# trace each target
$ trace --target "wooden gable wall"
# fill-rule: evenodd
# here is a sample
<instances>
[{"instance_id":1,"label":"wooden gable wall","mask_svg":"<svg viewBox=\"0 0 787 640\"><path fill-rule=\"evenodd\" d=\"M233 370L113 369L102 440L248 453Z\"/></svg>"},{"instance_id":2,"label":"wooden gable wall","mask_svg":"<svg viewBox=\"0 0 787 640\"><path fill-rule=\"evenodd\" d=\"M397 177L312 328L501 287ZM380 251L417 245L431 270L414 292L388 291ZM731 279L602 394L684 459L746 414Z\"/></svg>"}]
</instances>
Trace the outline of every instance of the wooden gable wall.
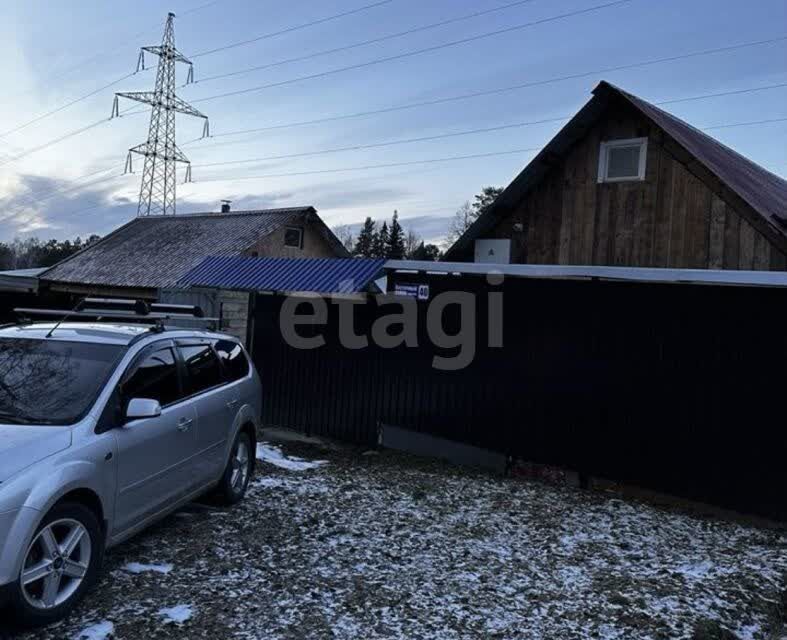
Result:
<instances>
[{"instance_id":1,"label":"wooden gable wall","mask_svg":"<svg viewBox=\"0 0 787 640\"><path fill-rule=\"evenodd\" d=\"M606 116L596 123L523 199L518 206L491 231L480 236L484 238L512 238L511 263L517 263L760 270L785 270L787 266L784 254L748 222L744 216L692 174L668 149L663 131L629 105L621 104L610 108ZM599 152L602 140L648 137L646 176L644 181L597 183Z\"/></svg>"}]
</instances>

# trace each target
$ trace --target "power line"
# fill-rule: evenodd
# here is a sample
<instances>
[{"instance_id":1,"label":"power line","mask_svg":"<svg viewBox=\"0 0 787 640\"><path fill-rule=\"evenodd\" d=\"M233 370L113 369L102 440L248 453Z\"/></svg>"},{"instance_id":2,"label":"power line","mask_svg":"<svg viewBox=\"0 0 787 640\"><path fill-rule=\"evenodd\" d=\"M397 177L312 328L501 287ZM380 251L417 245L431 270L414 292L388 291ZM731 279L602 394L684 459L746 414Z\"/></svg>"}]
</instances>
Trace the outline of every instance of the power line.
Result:
<instances>
[{"instance_id":1,"label":"power line","mask_svg":"<svg viewBox=\"0 0 787 640\"><path fill-rule=\"evenodd\" d=\"M86 65L114 54L117 51L128 44L136 43L140 38L152 32L154 28L159 32L163 24L162 21L158 21L145 30L140 31L130 38L124 40L120 43L99 53L93 55L59 72L54 76L55 80L61 78ZM201 5L182 11L179 15L183 17L202 10L219 3L224 0L212 0ZM23 95L30 92L28 91L16 95Z\"/></svg>"},{"instance_id":2,"label":"power line","mask_svg":"<svg viewBox=\"0 0 787 640\"><path fill-rule=\"evenodd\" d=\"M537 121L515 123L491 127L468 130L407 139L342 147L301 153L262 157L240 160L235 160L193 165L194 168L202 168L252 163L259 162L303 157L350 151L361 150L436 140L504 130L538 124L566 120L565 116Z\"/></svg>"},{"instance_id":3,"label":"power line","mask_svg":"<svg viewBox=\"0 0 787 640\"><path fill-rule=\"evenodd\" d=\"M429 101L414 103L370 111L353 113L311 120L228 132L216 134L212 137L231 136L317 124L391 112L491 95L588 76L641 67L757 46L771 44L787 40L787 35L774 38L754 41L632 63L608 68L509 86L486 91L476 92ZM668 104L763 91L784 87L787 83L762 86L660 101L654 104ZM50 142L33 149L29 149L18 155L0 163L0 166L14 161L69 138L89 130L105 121L103 120L72 132ZM144 113L146 111L130 109L120 115L132 115ZM238 144L236 143L218 143L207 147L219 146L223 144ZM89 174L74 180L79 180L89 176ZM742 122L732 126L743 126ZM198 140L193 140L185 144L193 143Z\"/></svg>"},{"instance_id":4,"label":"power line","mask_svg":"<svg viewBox=\"0 0 787 640\"><path fill-rule=\"evenodd\" d=\"M652 104L661 105L694 101L727 96L744 94L779 88L787 87L787 82L777 84L738 90L727 91L675 99L658 101ZM457 135L467 135L467 133L476 133L487 132L510 128L516 128L525 126L543 124L568 120L571 116L558 117L517 123L456 133L412 139L418 141L436 139L442 137L451 137ZM243 144L248 144L249 140L231 142L217 143L200 147L204 149L211 149L215 147ZM275 159L291 157L296 157L303 154L296 154L289 156L283 156ZM348 147L340 150L349 150L362 147ZM212 166L203 164L194 166ZM234 161L240 163L246 161ZM222 135L232 135L228 133ZM197 139L189 142L201 140Z\"/></svg>"},{"instance_id":5,"label":"power line","mask_svg":"<svg viewBox=\"0 0 787 640\"><path fill-rule=\"evenodd\" d=\"M658 101L653 103L658 105L673 104L700 100L709 98L724 97L734 95L746 94L787 87L787 83L779 83L775 84L767 85L757 87L706 94L697 96Z\"/></svg>"},{"instance_id":6,"label":"power line","mask_svg":"<svg viewBox=\"0 0 787 640\"><path fill-rule=\"evenodd\" d=\"M529 82L488 90L385 108L291 123L213 134L212 138L270 131L344 120L454 102L556 83L576 79L670 62L776 43L787 40L786 35L772 38L703 50L599 69ZM0 167L90 129L98 123L66 135L42 146L28 150L17 156L0 161ZM760 88L746 89L734 92L722 92L719 96L776 88L784 85L777 84ZM119 115L128 116L145 113L146 110L133 108ZM679 99L670 102L695 100L703 97ZM195 143L198 139L189 141L186 145ZM656 103L667 104L668 102Z\"/></svg>"},{"instance_id":7,"label":"power line","mask_svg":"<svg viewBox=\"0 0 787 640\"><path fill-rule=\"evenodd\" d=\"M136 75L140 70L137 70L114 80L109 83L40 115L30 120L4 132L0 133L0 138L4 138L44 119L60 112L124 81ZM214 0L184 11L180 15L185 16L217 4L224 0ZM61 74L61 76L69 73L94 60L105 57L106 53L95 55L88 59L73 66ZM146 30L137 34L134 38L135 40L140 37L146 34L150 30ZM113 47L112 51L115 51L126 43ZM159 22L156 26L160 26ZM143 71L147 69L140 69Z\"/></svg>"},{"instance_id":8,"label":"power line","mask_svg":"<svg viewBox=\"0 0 787 640\"><path fill-rule=\"evenodd\" d=\"M18 205L13 211L7 212L4 216L0 217L0 222L4 222L13 219L26 209L35 207L57 195L64 195L81 189L88 188L97 184L113 180L128 174L119 173L94 180L84 184L80 184L65 190L52 190L45 195L34 199L27 203ZM104 169L103 172L105 172L112 169ZM93 172L95 174L100 172Z\"/></svg>"},{"instance_id":9,"label":"power line","mask_svg":"<svg viewBox=\"0 0 787 640\"><path fill-rule=\"evenodd\" d=\"M344 71L370 66L392 60L400 59L483 39L526 28L604 9L629 3L634 0L617 0L607 3L510 27L503 29L439 45L375 60L296 79L292 79L248 89L241 90L204 98L192 101L194 103L256 91L275 86L279 86L307 79L321 77ZM0 162L0 167L73 136L98 125L97 123L53 141L30 150L9 160ZM367 8L389 2L394 0L382 0L372 5L366 5ZM325 19L334 19L348 13L346 12ZM288 30L292 30L305 26L301 25ZM141 111L133 111L127 115L130 115ZM353 11L364 10L364 7ZM203 52L204 56L208 52Z\"/></svg>"},{"instance_id":10,"label":"power line","mask_svg":"<svg viewBox=\"0 0 787 640\"><path fill-rule=\"evenodd\" d=\"M134 42L139 38L151 31L152 27L144 31L141 31L132 38L125 41L115 46L100 53L94 55L58 73L50 78L48 82L54 79L55 81L64 77L88 64L107 57L128 44ZM31 92L32 89L17 94L11 97L17 97ZM159 28L162 23L158 21L157 28ZM3 96L7 99L10 96Z\"/></svg>"},{"instance_id":11,"label":"power line","mask_svg":"<svg viewBox=\"0 0 787 640\"><path fill-rule=\"evenodd\" d=\"M482 128L431 136L363 145L357 145L332 149L242 160L194 165L196 167L207 167L228 165L312 156L347 151L381 147L454 137L554 122L564 121L573 116L563 116L554 118L507 124L494 127ZM659 105L750 93L787 86L787 82L766 86L712 93L694 96L659 101L654 103ZM767 124L787 121L786 117L766 120L721 124L704 127L705 131L716 129ZM39 202L55 195L68 193L77 189L90 186L94 183L83 184L67 189L54 189L34 199L30 199L34 202ZM75 182L102 173L113 170L115 166L95 171L71 180ZM18 205L20 210L29 205Z\"/></svg>"},{"instance_id":12,"label":"power line","mask_svg":"<svg viewBox=\"0 0 787 640\"><path fill-rule=\"evenodd\" d=\"M262 40L267 39L331 21L352 15L393 2L395 0L378 0L378 1L355 9L336 14L290 27L277 31L268 33L249 39L233 43L212 49L199 52L190 57L195 58L213 54L254 43Z\"/></svg>"},{"instance_id":13,"label":"power line","mask_svg":"<svg viewBox=\"0 0 787 640\"><path fill-rule=\"evenodd\" d=\"M539 147L535 147L477 154L473 154L429 159L366 165L350 167L250 176L214 177L192 182L196 183L219 182L231 182L243 180L254 180L328 174L410 166L418 166L474 159L478 159L523 153L535 152L543 149L543 145ZM63 194L128 175L124 173L120 173L102 178L64 190L54 190L48 196L37 198L32 204L21 206L19 210L39 204L55 195ZM706 130L782 122L787 122L787 117L766 120L714 125L702 128ZM369 146L382 146L392 144L400 144L411 141L395 141ZM280 156L276 157L255 159L257 161L284 158L293 156ZM15 217L18 212L14 212L0 219L2 221ZM309 155L333 152L338 150L316 151ZM71 213L73 214L100 206L96 205ZM112 169L103 169L87 175L94 175ZM474 131L441 136L463 135ZM214 165L194 165L197 166L216 166L222 162ZM501 128L519 125L505 125ZM474 130L479 133L484 130ZM549 119L553 121L558 119Z\"/></svg>"},{"instance_id":14,"label":"power line","mask_svg":"<svg viewBox=\"0 0 787 640\"><path fill-rule=\"evenodd\" d=\"M198 181L193 179L193 183L198 184L209 182L248 180L326 174L395 167L420 165L491 157L538 151L540 148L529 148L525 149L516 149L505 151L459 156L454 156L431 159L393 163L389 163L330 169L251 176L219 177L202 179Z\"/></svg>"},{"instance_id":15,"label":"power line","mask_svg":"<svg viewBox=\"0 0 787 640\"><path fill-rule=\"evenodd\" d=\"M733 128L737 127L757 125L775 123L783 122L787 121L787 117L782 118L778 118L755 121L742 122L738 123L727 124L723 124L706 127L702 130L712 130L726 128Z\"/></svg>"},{"instance_id":16,"label":"power line","mask_svg":"<svg viewBox=\"0 0 787 640\"><path fill-rule=\"evenodd\" d=\"M76 183L89 177L92 177L116 169L117 167L103 168L75 178L70 181L73 186L67 188L59 187L51 189L35 196L30 195L26 196L27 202L16 203L16 208L20 210L28 205L28 203L34 203L42 201L59 194L65 195L70 192L89 185L85 184L76 184Z\"/></svg>"},{"instance_id":17,"label":"power line","mask_svg":"<svg viewBox=\"0 0 787 640\"><path fill-rule=\"evenodd\" d=\"M223 1L224 0L212 0L210 1L183 11L179 11L176 15L180 18L182 18L193 13L200 11L215 5Z\"/></svg>"},{"instance_id":18,"label":"power line","mask_svg":"<svg viewBox=\"0 0 787 640\"><path fill-rule=\"evenodd\" d=\"M303 121L212 134L211 138L239 135L285 129L383 114L428 106L432 106L504 93L561 82L675 61L780 42L787 40L787 35L775 38L749 42L693 52L593 70L498 88L470 93L372 110ZM776 84L757 88L714 94L720 96L766 90L783 86L787 84ZM702 96L655 103L660 104L703 99ZM195 139L185 144L191 144L201 139Z\"/></svg>"},{"instance_id":19,"label":"power line","mask_svg":"<svg viewBox=\"0 0 787 640\"><path fill-rule=\"evenodd\" d=\"M518 1L492 8L417 27L391 34L339 47L325 50L301 56L231 72L206 77L195 81L196 84L250 73L292 63L304 61L335 53L346 51L361 47L379 43L426 31L509 9L515 7L531 3L536 0L518 0Z\"/></svg>"},{"instance_id":20,"label":"power line","mask_svg":"<svg viewBox=\"0 0 787 640\"><path fill-rule=\"evenodd\" d=\"M445 139L500 131L547 123L562 122L571 119L573 115L532 121L519 122L483 128L479 128L413 138L350 146L284 155L261 157L239 160L234 160L192 165L196 168L203 168L243 164L295 158L369 149ZM774 119L715 125L701 128L701 130L728 128L782 122L787 121L787 117Z\"/></svg>"},{"instance_id":21,"label":"power line","mask_svg":"<svg viewBox=\"0 0 787 640\"><path fill-rule=\"evenodd\" d=\"M191 101L195 103L241 95L295 83L329 76L348 71L374 66L388 62L416 56L423 54L489 38L527 28L605 9L630 3L635 0L615 0L615 1L534 21L513 26L445 43L382 58L299 77L201 98Z\"/></svg>"},{"instance_id":22,"label":"power line","mask_svg":"<svg viewBox=\"0 0 787 640\"><path fill-rule=\"evenodd\" d=\"M26 150L19 154L1 162L0 167L15 162L32 154L50 147L54 145L88 131L110 121L110 118L104 118L93 123L75 130L35 147Z\"/></svg>"},{"instance_id":23,"label":"power line","mask_svg":"<svg viewBox=\"0 0 787 640\"><path fill-rule=\"evenodd\" d=\"M4 132L0 133L0 138L4 138L44 119L50 116L58 113L103 91L116 85L134 76L137 72L136 71L125 75L103 86L84 95L74 99L52 110L42 114L26 122Z\"/></svg>"}]
</instances>

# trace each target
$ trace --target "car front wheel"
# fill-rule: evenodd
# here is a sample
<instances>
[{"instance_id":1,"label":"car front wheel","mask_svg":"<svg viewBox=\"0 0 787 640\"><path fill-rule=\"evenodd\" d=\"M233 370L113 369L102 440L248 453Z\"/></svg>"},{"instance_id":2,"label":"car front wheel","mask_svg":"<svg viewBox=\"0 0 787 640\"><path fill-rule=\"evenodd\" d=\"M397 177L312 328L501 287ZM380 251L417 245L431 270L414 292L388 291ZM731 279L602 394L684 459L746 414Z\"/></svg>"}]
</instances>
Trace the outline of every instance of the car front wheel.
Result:
<instances>
[{"instance_id":1,"label":"car front wheel","mask_svg":"<svg viewBox=\"0 0 787 640\"><path fill-rule=\"evenodd\" d=\"M104 539L98 519L91 510L78 503L62 503L54 507L42 521L28 548L23 551L24 557L18 581L12 586L10 594L12 615L24 626L42 626L62 618L74 607L97 579L104 553Z\"/></svg>"}]
</instances>

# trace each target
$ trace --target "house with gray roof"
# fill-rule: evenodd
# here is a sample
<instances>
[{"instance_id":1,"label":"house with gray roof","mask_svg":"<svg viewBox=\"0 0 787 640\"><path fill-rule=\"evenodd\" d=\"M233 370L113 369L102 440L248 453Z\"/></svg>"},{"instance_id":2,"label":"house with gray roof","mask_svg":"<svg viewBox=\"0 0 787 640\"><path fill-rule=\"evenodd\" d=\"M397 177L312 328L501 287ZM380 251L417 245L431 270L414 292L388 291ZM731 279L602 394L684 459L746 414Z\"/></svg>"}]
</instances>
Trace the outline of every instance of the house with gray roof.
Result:
<instances>
[{"instance_id":1,"label":"house with gray roof","mask_svg":"<svg viewBox=\"0 0 787 640\"><path fill-rule=\"evenodd\" d=\"M605 81L595 88L592 98L556 135L444 255L447 261L675 268L682 269L787 270L787 182L679 118Z\"/></svg>"},{"instance_id":2,"label":"house with gray roof","mask_svg":"<svg viewBox=\"0 0 787 640\"><path fill-rule=\"evenodd\" d=\"M236 256L308 258L348 257L348 252L311 206L265 210L231 211L225 204L220 212L137 217L96 242L38 275L40 290L72 294L146 299L188 304L200 304L208 315L222 316L223 327L244 338L249 295L234 292L185 290L177 283L183 276L209 256L228 257Z\"/></svg>"}]
</instances>

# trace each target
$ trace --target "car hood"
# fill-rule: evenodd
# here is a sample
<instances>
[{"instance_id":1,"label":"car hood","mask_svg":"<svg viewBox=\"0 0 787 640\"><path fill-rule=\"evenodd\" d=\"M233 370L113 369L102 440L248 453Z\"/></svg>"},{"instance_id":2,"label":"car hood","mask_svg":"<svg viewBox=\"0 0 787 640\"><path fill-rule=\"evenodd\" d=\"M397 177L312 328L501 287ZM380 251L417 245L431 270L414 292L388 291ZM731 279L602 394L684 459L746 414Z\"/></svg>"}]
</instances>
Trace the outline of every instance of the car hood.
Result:
<instances>
[{"instance_id":1,"label":"car hood","mask_svg":"<svg viewBox=\"0 0 787 640\"><path fill-rule=\"evenodd\" d=\"M70 446L71 442L71 429L64 427L14 425L0 425L0 482L4 481L31 465Z\"/></svg>"}]
</instances>

